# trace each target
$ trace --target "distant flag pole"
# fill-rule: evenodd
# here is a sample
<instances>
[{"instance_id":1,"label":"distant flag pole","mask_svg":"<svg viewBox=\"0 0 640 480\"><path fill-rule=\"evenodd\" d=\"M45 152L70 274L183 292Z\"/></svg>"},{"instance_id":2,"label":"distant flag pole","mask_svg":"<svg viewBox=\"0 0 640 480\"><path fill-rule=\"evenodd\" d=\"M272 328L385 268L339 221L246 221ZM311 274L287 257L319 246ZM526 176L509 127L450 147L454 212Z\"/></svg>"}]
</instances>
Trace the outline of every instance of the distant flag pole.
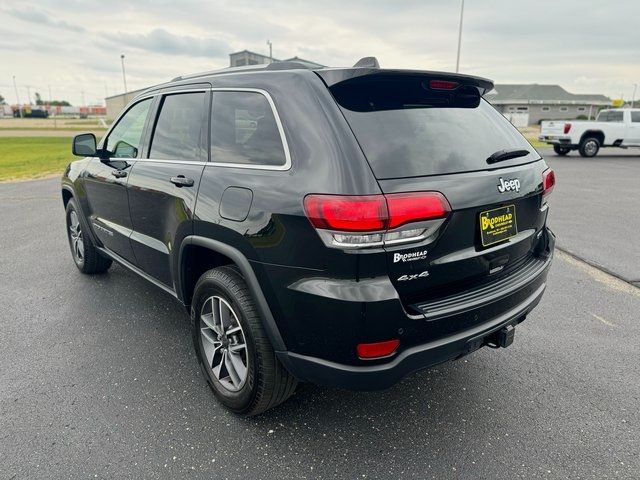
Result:
<instances>
[{"instance_id":1,"label":"distant flag pole","mask_svg":"<svg viewBox=\"0 0 640 480\"><path fill-rule=\"evenodd\" d=\"M459 67L461 47L461 42L463 22L464 2L464 0L461 0L460 17L459 27L458 42L457 51L456 66L455 70L457 74L459 71Z\"/></svg>"}]
</instances>

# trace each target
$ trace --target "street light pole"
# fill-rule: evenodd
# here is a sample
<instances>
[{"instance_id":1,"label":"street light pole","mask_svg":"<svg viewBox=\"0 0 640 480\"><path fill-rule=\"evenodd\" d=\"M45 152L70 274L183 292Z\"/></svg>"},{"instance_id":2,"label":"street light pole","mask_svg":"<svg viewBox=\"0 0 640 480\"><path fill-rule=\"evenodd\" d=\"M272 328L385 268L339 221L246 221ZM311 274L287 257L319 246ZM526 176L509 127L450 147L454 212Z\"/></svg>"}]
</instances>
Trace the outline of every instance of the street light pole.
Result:
<instances>
[{"instance_id":1,"label":"street light pole","mask_svg":"<svg viewBox=\"0 0 640 480\"><path fill-rule=\"evenodd\" d=\"M460 72L459 71L460 54L461 50L461 42L462 32L463 20L464 4L464 0L461 0L460 17L459 27L458 44L457 50L456 69L456 73Z\"/></svg>"},{"instance_id":2,"label":"street light pole","mask_svg":"<svg viewBox=\"0 0 640 480\"><path fill-rule=\"evenodd\" d=\"M17 87L16 82L15 75L13 75L13 83L16 96L16 99L19 111L20 117L21 118L23 118L22 106L20 105L20 101Z\"/></svg>"},{"instance_id":3,"label":"street light pole","mask_svg":"<svg viewBox=\"0 0 640 480\"><path fill-rule=\"evenodd\" d=\"M638 83L634 84L634 88L632 96L631 108L635 108L634 103L635 105L635 97Z\"/></svg>"},{"instance_id":4,"label":"street light pole","mask_svg":"<svg viewBox=\"0 0 640 480\"><path fill-rule=\"evenodd\" d=\"M272 50L272 42L270 40L266 40L268 41L266 42L269 47L269 55L270 63L273 63Z\"/></svg>"},{"instance_id":5,"label":"street light pole","mask_svg":"<svg viewBox=\"0 0 640 480\"><path fill-rule=\"evenodd\" d=\"M53 115L54 123L54 128L57 128L57 115L54 114L53 113L52 105L53 97L52 99L51 87L52 86L48 85L49 97L49 108L51 115L52 113Z\"/></svg>"},{"instance_id":6,"label":"street light pole","mask_svg":"<svg viewBox=\"0 0 640 480\"><path fill-rule=\"evenodd\" d=\"M125 65L124 63L125 55L121 53L122 74L123 75L124 91L124 103L126 107L127 101L127 87L125 69Z\"/></svg>"}]
</instances>

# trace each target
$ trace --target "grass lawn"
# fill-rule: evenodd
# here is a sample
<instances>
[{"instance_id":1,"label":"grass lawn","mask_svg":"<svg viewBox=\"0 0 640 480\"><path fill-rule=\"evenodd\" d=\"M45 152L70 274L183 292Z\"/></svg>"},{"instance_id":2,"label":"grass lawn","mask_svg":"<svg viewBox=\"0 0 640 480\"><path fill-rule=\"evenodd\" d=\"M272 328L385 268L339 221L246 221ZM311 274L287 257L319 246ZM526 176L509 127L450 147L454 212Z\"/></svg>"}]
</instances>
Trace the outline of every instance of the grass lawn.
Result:
<instances>
[{"instance_id":1,"label":"grass lawn","mask_svg":"<svg viewBox=\"0 0 640 480\"><path fill-rule=\"evenodd\" d=\"M546 143L541 142L535 137L525 136L526 138L533 147L537 149L547 148L551 148L549 147L551 146Z\"/></svg>"},{"instance_id":2,"label":"grass lawn","mask_svg":"<svg viewBox=\"0 0 640 480\"><path fill-rule=\"evenodd\" d=\"M0 181L35 178L53 174L62 174L66 165L74 159L71 152L71 138L67 137L0 137ZM527 136L535 149L548 146L540 142L534 136Z\"/></svg>"},{"instance_id":3,"label":"grass lawn","mask_svg":"<svg viewBox=\"0 0 640 480\"><path fill-rule=\"evenodd\" d=\"M71 138L59 137L0 137L0 181L30 178L34 178L56 173L62 174L67 164L74 159L71 152Z\"/></svg>"}]
</instances>

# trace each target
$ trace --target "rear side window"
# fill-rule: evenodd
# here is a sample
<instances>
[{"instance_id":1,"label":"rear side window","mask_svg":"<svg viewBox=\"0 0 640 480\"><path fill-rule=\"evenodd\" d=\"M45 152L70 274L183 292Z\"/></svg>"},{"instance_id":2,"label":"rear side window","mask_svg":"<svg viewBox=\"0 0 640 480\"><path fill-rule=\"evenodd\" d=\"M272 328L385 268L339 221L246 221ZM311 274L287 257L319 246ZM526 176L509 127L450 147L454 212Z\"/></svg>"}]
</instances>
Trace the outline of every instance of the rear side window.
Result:
<instances>
[{"instance_id":1,"label":"rear side window","mask_svg":"<svg viewBox=\"0 0 640 480\"><path fill-rule=\"evenodd\" d=\"M395 178L434 175L483 170L490 168L485 159L502 149L523 149L532 152L526 156L501 162L490 167L505 167L529 162L538 159L539 155L516 129L480 95L476 87L460 85L454 90L432 90L429 81L416 74L408 77L360 79L338 83L330 89L341 108L377 178Z\"/></svg>"},{"instance_id":2,"label":"rear side window","mask_svg":"<svg viewBox=\"0 0 640 480\"><path fill-rule=\"evenodd\" d=\"M623 113L625 112L619 111L610 111L608 117L608 122L623 122Z\"/></svg>"},{"instance_id":3,"label":"rear side window","mask_svg":"<svg viewBox=\"0 0 640 480\"><path fill-rule=\"evenodd\" d=\"M633 111L635 112L631 112L631 116L632 122L636 123L640 123L640 111Z\"/></svg>"},{"instance_id":4,"label":"rear side window","mask_svg":"<svg viewBox=\"0 0 640 480\"><path fill-rule=\"evenodd\" d=\"M212 105L211 136L211 162L257 166L280 167L286 165L286 156L282 137L272 108L266 96L258 92L224 91L214 91Z\"/></svg>"},{"instance_id":5,"label":"rear side window","mask_svg":"<svg viewBox=\"0 0 640 480\"><path fill-rule=\"evenodd\" d=\"M205 93L200 91L195 93L173 94L164 97L156 123L150 149L149 158L156 159L166 159L186 161L199 161L203 158L202 146L204 145L203 136L206 132L205 123Z\"/></svg>"},{"instance_id":6,"label":"rear side window","mask_svg":"<svg viewBox=\"0 0 640 480\"><path fill-rule=\"evenodd\" d=\"M623 111L616 111L610 110L608 111L604 111L599 114L596 121L605 122L623 122Z\"/></svg>"}]
</instances>

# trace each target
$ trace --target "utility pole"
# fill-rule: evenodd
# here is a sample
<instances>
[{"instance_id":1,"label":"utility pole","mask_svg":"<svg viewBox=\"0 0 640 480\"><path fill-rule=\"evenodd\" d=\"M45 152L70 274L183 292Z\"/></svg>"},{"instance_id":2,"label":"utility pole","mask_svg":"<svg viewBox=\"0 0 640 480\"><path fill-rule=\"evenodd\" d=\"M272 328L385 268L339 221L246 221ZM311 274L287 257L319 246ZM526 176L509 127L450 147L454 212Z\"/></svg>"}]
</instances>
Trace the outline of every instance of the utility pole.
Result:
<instances>
[{"instance_id":1,"label":"utility pole","mask_svg":"<svg viewBox=\"0 0 640 480\"><path fill-rule=\"evenodd\" d=\"M51 91L51 87L52 86L48 85L49 97L49 108L51 114L52 110L52 102L53 100ZM54 122L54 128L57 128L57 115L54 114L53 116Z\"/></svg>"},{"instance_id":2,"label":"utility pole","mask_svg":"<svg viewBox=\"0 0 640 480\"><path fill-rule=\"evenodd\" d=\"M460 17L459 27L458 44L457 48L456 69L456 73L460 72L459 71L459 67L461 47L461 42L463 22L464 2L464 0L461 0Z\"/></svg>"},{"instance_id":3,"label":"utility pole","mask_svg":"<svg viewBox=\"0 0 640 480\"><path fill-rule=\"evenodd\" d=\"M127 102L127 87L125 70L125 66L124 62L125 56L124 54L121 54L121 59L122 69L124 88L125 92L124 93L124 106L126 106Z\"/></svg>"},{"instance_id":4,"label":"utility pole","mask_svg":"<svg viewBox=\"0 0 640 480\"><path fill-rule=\"evenodd\" d=\"M16 99L19 111L20 117L21 118L23 118L23 115L22 106L21 106L18 92L15 75L13 75L13 83L16 96Z\"/></svg>"},{"instance_id":5,"label":"utility pole","mask_svg":"<svg viewBox=\"0 0 640 480\"><path fill-rule=\"evenodd\" d=\"M272 42L270 40L266 40L268 41L266 42L269 47L269 55L270 63L273 63L272 48Z\"/></svg>"},{"instance_id":6,"label":"utility pole","mask_svg":"<svg viewBox=\"0 0 640 480\"><path fill-rule=\"evenodd\" d=\"M25 85L26 89L27 87L28 95L28 104L31 105L30 88L32 87L29 85Z\"/></svg>"},{"instance_id":7,"label":"utility pole","mask_svg":"<svg viewBox=\"0 0 640 480\"><path fill-rule=\"evenodd\" d=\"M635 108L635 97L638 83L634 84L634 88L632 96L631 108Z\"/></svg>"}]
</instances>

